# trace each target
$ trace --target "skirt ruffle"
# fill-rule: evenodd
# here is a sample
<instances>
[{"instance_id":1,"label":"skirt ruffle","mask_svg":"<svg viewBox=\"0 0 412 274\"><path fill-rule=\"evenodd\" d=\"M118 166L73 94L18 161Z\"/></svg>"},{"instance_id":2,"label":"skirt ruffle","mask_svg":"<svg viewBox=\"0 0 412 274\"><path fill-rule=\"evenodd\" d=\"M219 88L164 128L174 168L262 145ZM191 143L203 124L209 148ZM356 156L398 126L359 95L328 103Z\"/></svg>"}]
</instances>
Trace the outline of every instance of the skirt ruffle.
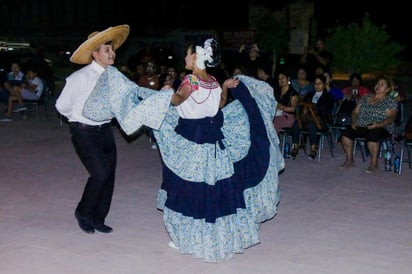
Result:
<instances>
[{"instance_id":1,"label":"skirt ruffle","mask_svg":"<svg viewBox=\"0 0 412 274\"><path fill-rule=\"evenodd\" d=\"M225 148L221 149L217 144L196 144L173 132L179 119L173 107L169 110L159 130L153 130L162 156L163 170L163 183L157 198L157 207L163 211L165 226L172 240L182 254L190 254L196 258L202 258L208 262L217 262L227 259L249 247L259 243L258 231L261 223L275 217L280 199L280 191L278 185L278 172L284 168L284 160L279 151L279 141L272 122L275 105L270 95L274 93L263 84L247 77L241 78L242 82L246 85L250 93L232 102L223 109L224 119L222 130L225 137L223 141ZM260 120L260 127L254 127L256 120ZM263 163L259 160L260 156L268 160ZM249 157L247 164L238 164ZM258 146L264 153L256 152ZM243 169L237 170L237 166Z\"/></svg>"}]
</instances>

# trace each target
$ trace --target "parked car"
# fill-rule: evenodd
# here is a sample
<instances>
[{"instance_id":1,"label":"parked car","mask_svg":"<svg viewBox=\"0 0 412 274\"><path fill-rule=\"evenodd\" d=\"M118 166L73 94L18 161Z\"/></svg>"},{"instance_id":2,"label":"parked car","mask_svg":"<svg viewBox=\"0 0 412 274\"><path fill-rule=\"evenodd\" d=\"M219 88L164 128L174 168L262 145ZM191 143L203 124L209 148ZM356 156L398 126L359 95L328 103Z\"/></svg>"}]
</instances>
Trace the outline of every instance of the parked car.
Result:
<instances>
[{"instance_id":1,"label":"parked car","mask_svg":"<svg viewBox=\"0 0 412 274\"><path fill-rule=\"evenodd\" d=\"M29 43L22 43L4 42L0 41L0 79L4 79L5 75L10 71L11 63L14 62L18 62L21 68L24 73L28 68L32 66L36 66L39 77L45 80L51 80L54 76L54 72L50 62L43 55L40 51L35 48L31 47Z\"/></svg>"}]
</instances>

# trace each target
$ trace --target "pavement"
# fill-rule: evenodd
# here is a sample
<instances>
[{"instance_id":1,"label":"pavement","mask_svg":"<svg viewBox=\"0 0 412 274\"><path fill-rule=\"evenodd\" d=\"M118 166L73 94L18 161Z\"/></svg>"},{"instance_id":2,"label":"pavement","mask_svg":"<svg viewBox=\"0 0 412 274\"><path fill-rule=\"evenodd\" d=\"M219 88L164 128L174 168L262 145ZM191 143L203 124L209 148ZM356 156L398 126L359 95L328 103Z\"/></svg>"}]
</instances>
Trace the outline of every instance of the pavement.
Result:
<instances>
[{"instance_id":1,"label":"pavement","mask_svg":"<svg viewBox=\"0 0 412 274\"><path fill-rule=\"evenodd\" d=\"M114 130L118 149L118 165L115 190L111 210L106 222L115 229L111 234L96 233L91 236L80 230L74 217L74 209L82 193L87 177L87 173L73 150L67 125L59 123L58 115L53 111L48 120L42 111L38 118L31 116L16 116L13 122L0 122L0 138L2 159L0 163L0 274L53 274L60 273L77 274L196 273L247 274L251 273L314 274L410 274L412 267L412 172L405 163L401 175L384 171L382 159L377 173L365 174L369 162L363 162L360 153L356 154L356 166L348 169L338 168L344 160L342 148L336 143L333 159L327 147L323 148L320 162L309 161L301 150L296 160L286 159L286 169L280 176L280 187L282 195L277 216L262 224L260 231L260 243L235 256L230 260L219 263L207 263L187 255L183 255L168 246L169 238L163 224L162 213L156 209L156 195L161 183L161 164L158 150L152 149L149 138L145 135L135 138L127 138L116 126Z\"/></svg>"}]
</instances>

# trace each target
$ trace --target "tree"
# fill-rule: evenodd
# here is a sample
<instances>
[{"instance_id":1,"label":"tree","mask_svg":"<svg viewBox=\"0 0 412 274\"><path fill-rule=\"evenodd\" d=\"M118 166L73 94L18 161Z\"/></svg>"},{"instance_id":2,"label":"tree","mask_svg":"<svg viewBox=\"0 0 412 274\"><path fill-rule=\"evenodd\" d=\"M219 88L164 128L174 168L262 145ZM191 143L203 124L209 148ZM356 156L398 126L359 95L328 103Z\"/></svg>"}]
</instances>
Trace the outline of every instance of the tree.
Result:
<instances>
[{"instance_id":1,"label":"tree","mask_svg":"<svg viewBox=\"0 0 412 274\"><path fill-rule=\"evenodd\" d=\"M404 46L396 42L390 40L390 36L386 31L386 26L378 26L372 23L367 13L362 22L362 26L355 23L351 23L347 26L337 25L332 29L328 30L329 35L326 41L328 48L333 54L332 69L336 71L345 72L349 75L354 72L361 73L369 73L374 74L393 71L402 61L398 56L400 52L404 49Z\"/></svg>"},{"instance_id":2,"label":"tree","mask_svg":"<svg viewBox=\"0 0 412 274\"><path fill-rule=\"evenodd\" d=\"M255 38L258 42L266 51L272 58L273 62L273 66L272 75L274 72L278 53L279 54L283 54L287 53L288 48L289 36L287 21L285 17L276 18L271 10L261 6L253 8L253 12L250 16L250 23L251 27L255 28Z\"/></svg>"}]
</instances>

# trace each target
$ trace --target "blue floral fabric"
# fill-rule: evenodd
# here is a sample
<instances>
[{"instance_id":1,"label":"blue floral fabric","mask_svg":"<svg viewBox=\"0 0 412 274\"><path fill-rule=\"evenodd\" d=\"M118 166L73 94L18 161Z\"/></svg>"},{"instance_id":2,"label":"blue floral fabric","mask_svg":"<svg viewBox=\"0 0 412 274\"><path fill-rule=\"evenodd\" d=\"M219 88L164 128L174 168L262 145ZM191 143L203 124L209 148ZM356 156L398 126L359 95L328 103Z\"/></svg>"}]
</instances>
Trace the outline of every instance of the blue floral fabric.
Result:
<instances>
[{"instance_id":1,"label":"blue floral fabric","mask_svg":"<svg viewBox=\"0 0 412 274\"><path fill-rule=\"evenodd\" d=\"M104 71L98 81L93 91L87 100L82 113L86 117L90 117L90 119L97 121L107 120L111 118L116 118L124 132L129 135L133 133L144 125L155 129L159 128L169 107L171 96L174 90L166 90L158 91L138 86L119 71L115 67L109 66Z\"/></svg>"},{"instance_id":2,"label":"blue floral fabric","mask_svg":"<svg viewBox=\"0 0 412 274\"><path fill-rule=\"evenodd\" d=\"M192 138L186 138L184 129L178 134L175 130L179 123L179 117L174 106L170 105L170 97L173 91L154 91L140 87L127 80L115 69L110 68L105 71L88 100L83 113L90 119L98 120L109 117L115 117L125 132L132 133L144 125L152 127L160 151L163 168L163 181L158 193L157 207L163 211L165 227L170 237L182 254L190 254L207 262L218 262L230 258L237 253L243 253L244 249L260 243L258 232L261 223L275 217L280 199L278 173L286 166L279 149L279 141L272 122L276 105L272 88L266 83L247 76L239 75L241 83L231 92L236 99L223 108L218 115L223 115L223 123L217 123L224 137L215 143L200 142ZM106 105L103 111L96 111L96 106Z\"/></svg>"}]
</instances>

